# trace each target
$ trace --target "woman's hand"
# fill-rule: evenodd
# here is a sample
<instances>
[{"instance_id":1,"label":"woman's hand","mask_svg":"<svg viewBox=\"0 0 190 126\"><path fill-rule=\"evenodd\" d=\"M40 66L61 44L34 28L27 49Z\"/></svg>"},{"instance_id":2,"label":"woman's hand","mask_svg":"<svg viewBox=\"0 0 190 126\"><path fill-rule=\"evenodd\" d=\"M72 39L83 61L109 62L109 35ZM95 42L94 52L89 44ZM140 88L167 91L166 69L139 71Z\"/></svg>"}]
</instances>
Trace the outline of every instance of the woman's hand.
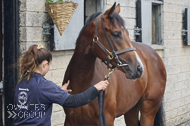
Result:
<instances>
[{"instance_id":1,"label":"woman's hand","mask_svg":"<svg viewBox=\"0 0 190 126\"><path fill-rule=\"evenodd\" d=\"M69 79L67 83L65 83L62 87L61 85L61 89L62 89L68 92L72 92L72 90L71 89L67 89L69 85L70 81Z\"/></svg>"},{"instance_id":2,"label":"woman's hand","mask_svg":"<svg viewBox=\"0 0 190 126\"><path fill-rule=\"evenodd\" d=\"M109 84L109 82L107 81L101 81L93 86L96 88L97 88L98 91L103 90L104 91L107 87Z\"/></svg>"}]
</instances>

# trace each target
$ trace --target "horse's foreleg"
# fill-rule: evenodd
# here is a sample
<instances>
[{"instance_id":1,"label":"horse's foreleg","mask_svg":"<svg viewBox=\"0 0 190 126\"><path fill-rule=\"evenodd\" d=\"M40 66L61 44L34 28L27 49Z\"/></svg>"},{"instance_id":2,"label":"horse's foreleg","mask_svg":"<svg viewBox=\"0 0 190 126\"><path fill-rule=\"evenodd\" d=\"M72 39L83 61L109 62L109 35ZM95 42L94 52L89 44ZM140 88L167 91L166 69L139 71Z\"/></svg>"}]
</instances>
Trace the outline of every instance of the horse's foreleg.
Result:
<instances>
[{"instance_id":1,"label":"horse's foreleg","mask_svg":"<svg viewBox=\"0 0 190 126\"><path fill-rule=\"evenodd\" d=\"M141 126L153 126L155 117L157 112L159 109L161 102L161 101L156 102L147 100L141 102L143 103L140 105L141 119L140 118L141 123Z\"/></svg>"},{"instance_id":2,"label":"horse's foreleg","mask_svg":"<svg viewBox=\"0 0 190 126\"><path fill-rule=\"evenodd\" d=\"M135 106L128 111L128 112L124 114L125 122L127 126L139 126L138 114L139 112L138 105Z\"/></svg>"},{"instance_id":3,"label":"horse's foreleg","mask_svg":"<svg viewBox=\"0 0 190 126\"><path fill-rule=\"evenodd\" d=\"M112 111L107 112L109 111L107 110L104 111L105 116L106 126L114 126L114 122L115 116L114 112L116 112L114 110ZM98 126L100 126L100 122L98 119Z\"/></svg>"},{"instance_id":4,"label":"horse's foreleg","mask_svg":"<svg viewBox=\"0 0 190 126\"><path fill-rule=\"evenodd\" d=\"M107 117L109 118L106 117L106 126L114 126L114 120L111 116L111 118Z\"/></svg>"}]
</instances>

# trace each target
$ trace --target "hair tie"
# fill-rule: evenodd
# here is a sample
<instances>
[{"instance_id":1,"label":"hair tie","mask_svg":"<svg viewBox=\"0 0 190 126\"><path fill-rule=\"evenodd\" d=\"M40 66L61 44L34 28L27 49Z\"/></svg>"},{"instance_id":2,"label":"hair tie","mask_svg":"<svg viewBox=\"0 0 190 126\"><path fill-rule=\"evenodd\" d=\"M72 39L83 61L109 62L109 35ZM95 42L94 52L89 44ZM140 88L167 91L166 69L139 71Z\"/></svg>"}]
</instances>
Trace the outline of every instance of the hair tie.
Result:
<instances>
[{"instance_id":1,"label":"hair tie","mask_svg":"<svg viewBox=\"0 0 190 126\"><path fill-rule=\"evenodd\" d=\"M37 49L40 49L44 47L40 44L38 44L37 47Z\"/></svg>"}]
</instances>

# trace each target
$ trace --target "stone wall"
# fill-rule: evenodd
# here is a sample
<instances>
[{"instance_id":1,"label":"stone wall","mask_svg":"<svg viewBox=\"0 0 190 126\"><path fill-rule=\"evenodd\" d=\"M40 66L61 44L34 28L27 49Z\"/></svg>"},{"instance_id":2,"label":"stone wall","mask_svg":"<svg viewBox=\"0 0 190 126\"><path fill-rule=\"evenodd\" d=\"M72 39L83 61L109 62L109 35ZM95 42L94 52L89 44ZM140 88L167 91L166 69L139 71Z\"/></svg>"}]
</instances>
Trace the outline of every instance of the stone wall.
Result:
<instances>
[{"instance_id":1,"label":"stone wall","mask_svg":"<svg viewBox=\"0 0 190 126\"><path fill-rule=\"evenodd\" d=\"M181 124L187 121L187 123L182 126L189 126L188 120L190 120L190 69L190 47L184 46L182 40L181 36L181 32L183 21L183 13L186 7L190 7L190 0L164 0L163 3L163 39L164 47L157 51L163 59L167 70L167 84L165 93L163 101L163 106L164 112L163 114L164 124L168 126L172 126ZM20 13L20 34L21 32L20 41L20 52L27 50L29 46L35 43L38 44L42 44L49 49L49 41L48 37L44 37L42 33L42 25L44 22L48 22L49 17L45 9L44 5L47 0L21 0ZM62 51L52 52L53 56L53 60L49 73L44 77L50 80L61 86L65 71L68 64L73 53L73 49L69 51ZM106 10L107 9L112 6L115 1L121 5L121 10L120 14L125 21L126 27L129 31L129 33L131 40L135 40L134 32L134 28L136 24L136 0L107 0ZM62 126L64 123L64 119L65 115L63 110L61 106L54 104L53 107L52 122L52 126ZM117 126L125 126L123 117L119 117L121 118L116 119L115 124ZM89 8L90 4L92 7L95 3L89 0L85 0L89 2L89 5L85 5ZM86 12L86 17L90 16L90 11ZM91 10L93 12L95 11L95 7Z\"/></svg>"},{"instance_id":2,"label":"stone wall","mask_svg":"<svg viewBox=\"0 0 190 126\"><path fill-rule=\"evenodd\" d=\"M182 41L181 32L182 27L183 23L183 14L186 8L190 7L190 1L188 0L164 0L163 9L163 30L164 48L165 46L164 53L164 62L166 67L167 73L167 84L163 102L165 125L170 126L178 125L188 121L189 120L190 120L190 87L190 55L189 57L190 51L190 47L188 46L184 46Z\"/></svg>"}]
</instances>

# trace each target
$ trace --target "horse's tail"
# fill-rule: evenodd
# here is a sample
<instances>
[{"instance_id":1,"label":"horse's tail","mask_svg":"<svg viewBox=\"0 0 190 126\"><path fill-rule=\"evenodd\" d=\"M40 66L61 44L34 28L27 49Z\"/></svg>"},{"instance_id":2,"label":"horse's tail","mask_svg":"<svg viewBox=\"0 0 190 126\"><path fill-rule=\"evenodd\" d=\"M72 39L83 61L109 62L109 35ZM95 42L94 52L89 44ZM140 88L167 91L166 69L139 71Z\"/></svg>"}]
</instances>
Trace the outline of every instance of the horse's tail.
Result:
<instances>
[{"instance_id":1,"label":"horse's tail","mask_svg":"<svg viewBox=\"0 0 190 126\"><path fill-rule=\"evenodd\" d=\"M156 115L154 122L154 126L164 126L163 121L163 117L164 119L163 114L163 105L162 103Z\"/></svg>"}]
</instances>

